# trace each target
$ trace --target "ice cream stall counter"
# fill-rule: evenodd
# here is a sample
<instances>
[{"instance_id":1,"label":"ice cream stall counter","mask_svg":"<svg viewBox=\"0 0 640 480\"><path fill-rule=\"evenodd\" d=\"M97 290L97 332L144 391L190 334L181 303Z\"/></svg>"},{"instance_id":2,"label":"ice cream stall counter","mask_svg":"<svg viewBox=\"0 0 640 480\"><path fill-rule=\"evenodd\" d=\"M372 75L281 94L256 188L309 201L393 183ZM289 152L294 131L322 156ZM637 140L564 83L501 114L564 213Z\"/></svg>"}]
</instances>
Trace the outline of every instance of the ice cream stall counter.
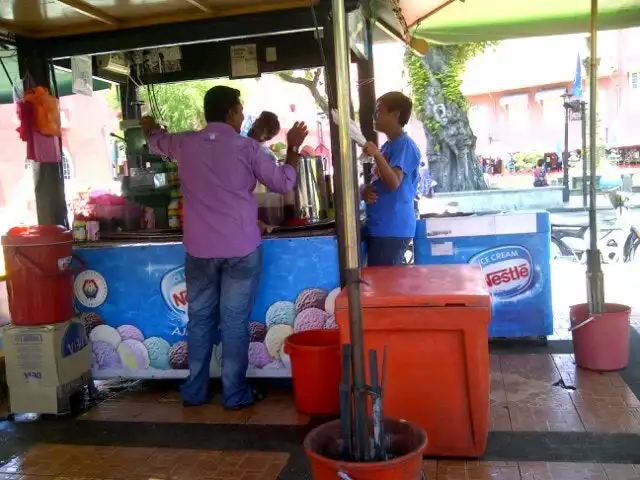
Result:
<instances>
[{"instance_id":1,"label":"ice cream stall counter","mask_svg":"<svg viewBox=\"0 0 640 480\"><path fill-rule=\"evenodd\" d=\"M418 220L414 244L416 265L463 263L474 263L482 266L492 298L492 318L489 328L489 334L491 338L543 337L553 334L553 321L550 261L550 224L548 212L516 212L500 214L429 218Z\"/></svg>"},{"instance_id":2,"label":"ice cream stall counter","mask_svg":"<svg viewBox=\"0 0 640 480\"><path fill-rule=\"evenodd\" d=\"M127 377L132 378L182 378L188 375L186 334L187 316L187 300L183 262L186 254L180 238L173 241L119 241L77 245L76 252L87 263L87 269L76 276L74 283L75 307L85 323L93 348L92 372L95 378ZM339 272L336 236L330 230L268 237L263 241L264 263L259 292L251 316L250 368L249 377L287 377L291 375L288 357L282 350L285 338L294 332L320 328L336 328L333 312L339 285ZM211 364L211 376L220 376L220 339L219 334Z\"/></svg>"}]
</instances>

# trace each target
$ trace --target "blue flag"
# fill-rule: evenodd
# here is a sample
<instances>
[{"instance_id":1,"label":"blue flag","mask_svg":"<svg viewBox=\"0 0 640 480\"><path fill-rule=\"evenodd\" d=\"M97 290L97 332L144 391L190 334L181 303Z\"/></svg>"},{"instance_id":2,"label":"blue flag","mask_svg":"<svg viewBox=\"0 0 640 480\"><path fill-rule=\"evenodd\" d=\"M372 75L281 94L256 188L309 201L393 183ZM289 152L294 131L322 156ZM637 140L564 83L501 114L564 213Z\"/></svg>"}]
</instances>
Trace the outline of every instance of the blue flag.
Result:
<instances>
[{"instance_id":1,"label":"blue flag","mask_svg":"<svg viewBox=\"0 0 640 480\"><path fill-rule=\"evenodd\" d=\"M572 90L572 96L577 98L581 98L583 93L582 88L582 67L581 63L580 54L577 54L577 61L575 75Z\"/></svg>"}]
</instances>

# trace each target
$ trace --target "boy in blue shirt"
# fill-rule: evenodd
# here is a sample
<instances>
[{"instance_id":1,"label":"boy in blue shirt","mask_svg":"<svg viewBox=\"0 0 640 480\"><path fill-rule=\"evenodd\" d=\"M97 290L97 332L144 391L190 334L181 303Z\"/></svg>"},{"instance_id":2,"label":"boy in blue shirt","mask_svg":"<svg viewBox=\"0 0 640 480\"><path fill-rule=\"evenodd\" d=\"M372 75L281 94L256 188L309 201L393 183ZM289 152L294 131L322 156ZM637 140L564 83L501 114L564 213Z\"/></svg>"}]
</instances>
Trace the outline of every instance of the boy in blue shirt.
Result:
<instances>
[{"instance_id":1,"label":"boy in blue shirt","mask_svg":"<svg viewBox=\"0 0 640 480\"><path fill-rule=\"evenodd\" d=\"M363 199L367 205L367 220L363 236L366 244L368 266L395 266L403 264L404 255L414 235L416 223L414 204L419 175L420 153L418 146L403 130L410 118L412 110L412 101L400 92L389 92L378 99L374 119L376 130L387 135L388 141L379 149L373 142L367 142L362 150L375 160L374 176L370 184L366 185L363 190Z\"/></svg>"}]
</instances>

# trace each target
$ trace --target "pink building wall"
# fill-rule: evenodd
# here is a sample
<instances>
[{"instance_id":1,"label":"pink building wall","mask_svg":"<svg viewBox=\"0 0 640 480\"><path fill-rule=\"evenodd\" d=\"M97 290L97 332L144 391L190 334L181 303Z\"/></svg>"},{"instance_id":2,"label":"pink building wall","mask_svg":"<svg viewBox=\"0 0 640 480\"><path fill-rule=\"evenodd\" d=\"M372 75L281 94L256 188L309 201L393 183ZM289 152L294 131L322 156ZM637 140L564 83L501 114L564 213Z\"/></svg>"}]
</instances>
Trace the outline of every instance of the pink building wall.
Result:
<instances>
[{"instance_id":1,"label":"pink building wall","mask_svg":"<svg viewBox=\"0 0 640 480\"><path fill-rule=\"evenodd\" d=\"M477 145L478 153L497 156L509 152L555 152L564 145L564 113L560 96L566 88L571 90L578 52L584 57L584 36L516 40L504 43L497 50L470 62L463 89L471 104L470 117L473 130L478 138ZM599 135L607 146L628 146L640 144L640 132L637 127L640 123L640 28L602 33L603 40L599 54L600 60L598 90ZM581 122L569 122L569 144L571 149L581 148ZM589 95L586 74L583 68L584 90L583 100L589 101Z\"/></svg>"}]
</instances>

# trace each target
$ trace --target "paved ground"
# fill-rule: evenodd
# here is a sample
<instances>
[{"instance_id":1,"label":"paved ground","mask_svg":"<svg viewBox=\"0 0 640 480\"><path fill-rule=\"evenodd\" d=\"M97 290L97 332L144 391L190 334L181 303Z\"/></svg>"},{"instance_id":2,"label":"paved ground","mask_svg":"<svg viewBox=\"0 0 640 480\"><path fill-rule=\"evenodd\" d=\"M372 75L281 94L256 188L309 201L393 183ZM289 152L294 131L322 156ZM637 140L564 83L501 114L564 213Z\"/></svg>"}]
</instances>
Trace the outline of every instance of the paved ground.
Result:
<instances>
[{"instance_id":1,"label":"paved ground","mask_svg":"<svg viewBox=\"0 0 640 480\"><path fill-rule=\"evenodd\" d=\"M174 384L121 382L102 385L102 402L75 418L51 419L23 416L12 422L0 422L0 480L78 480L82 479L163 480L235 479L240 480L296 480L311 478L301 443L306 432L321 420L296 414L289 391L273 389L267 400L250 411L235 413L226 412L217 404L186 410L182 408ZM624 372L601 374L578 370L574 367L567 320L569 304L585 301L583 266L560 261L553 265L554 304L556 332L546 346L501 344L491 346L491 428L487 452L480 460L425 459L424 468L430 480L465 480L640 480L640 333L640 316L633 319L631 365ZM629 265L605 266L608 299L640 306L640 295L634 295L637 288Z\"/></svg>"}]
</instances>

